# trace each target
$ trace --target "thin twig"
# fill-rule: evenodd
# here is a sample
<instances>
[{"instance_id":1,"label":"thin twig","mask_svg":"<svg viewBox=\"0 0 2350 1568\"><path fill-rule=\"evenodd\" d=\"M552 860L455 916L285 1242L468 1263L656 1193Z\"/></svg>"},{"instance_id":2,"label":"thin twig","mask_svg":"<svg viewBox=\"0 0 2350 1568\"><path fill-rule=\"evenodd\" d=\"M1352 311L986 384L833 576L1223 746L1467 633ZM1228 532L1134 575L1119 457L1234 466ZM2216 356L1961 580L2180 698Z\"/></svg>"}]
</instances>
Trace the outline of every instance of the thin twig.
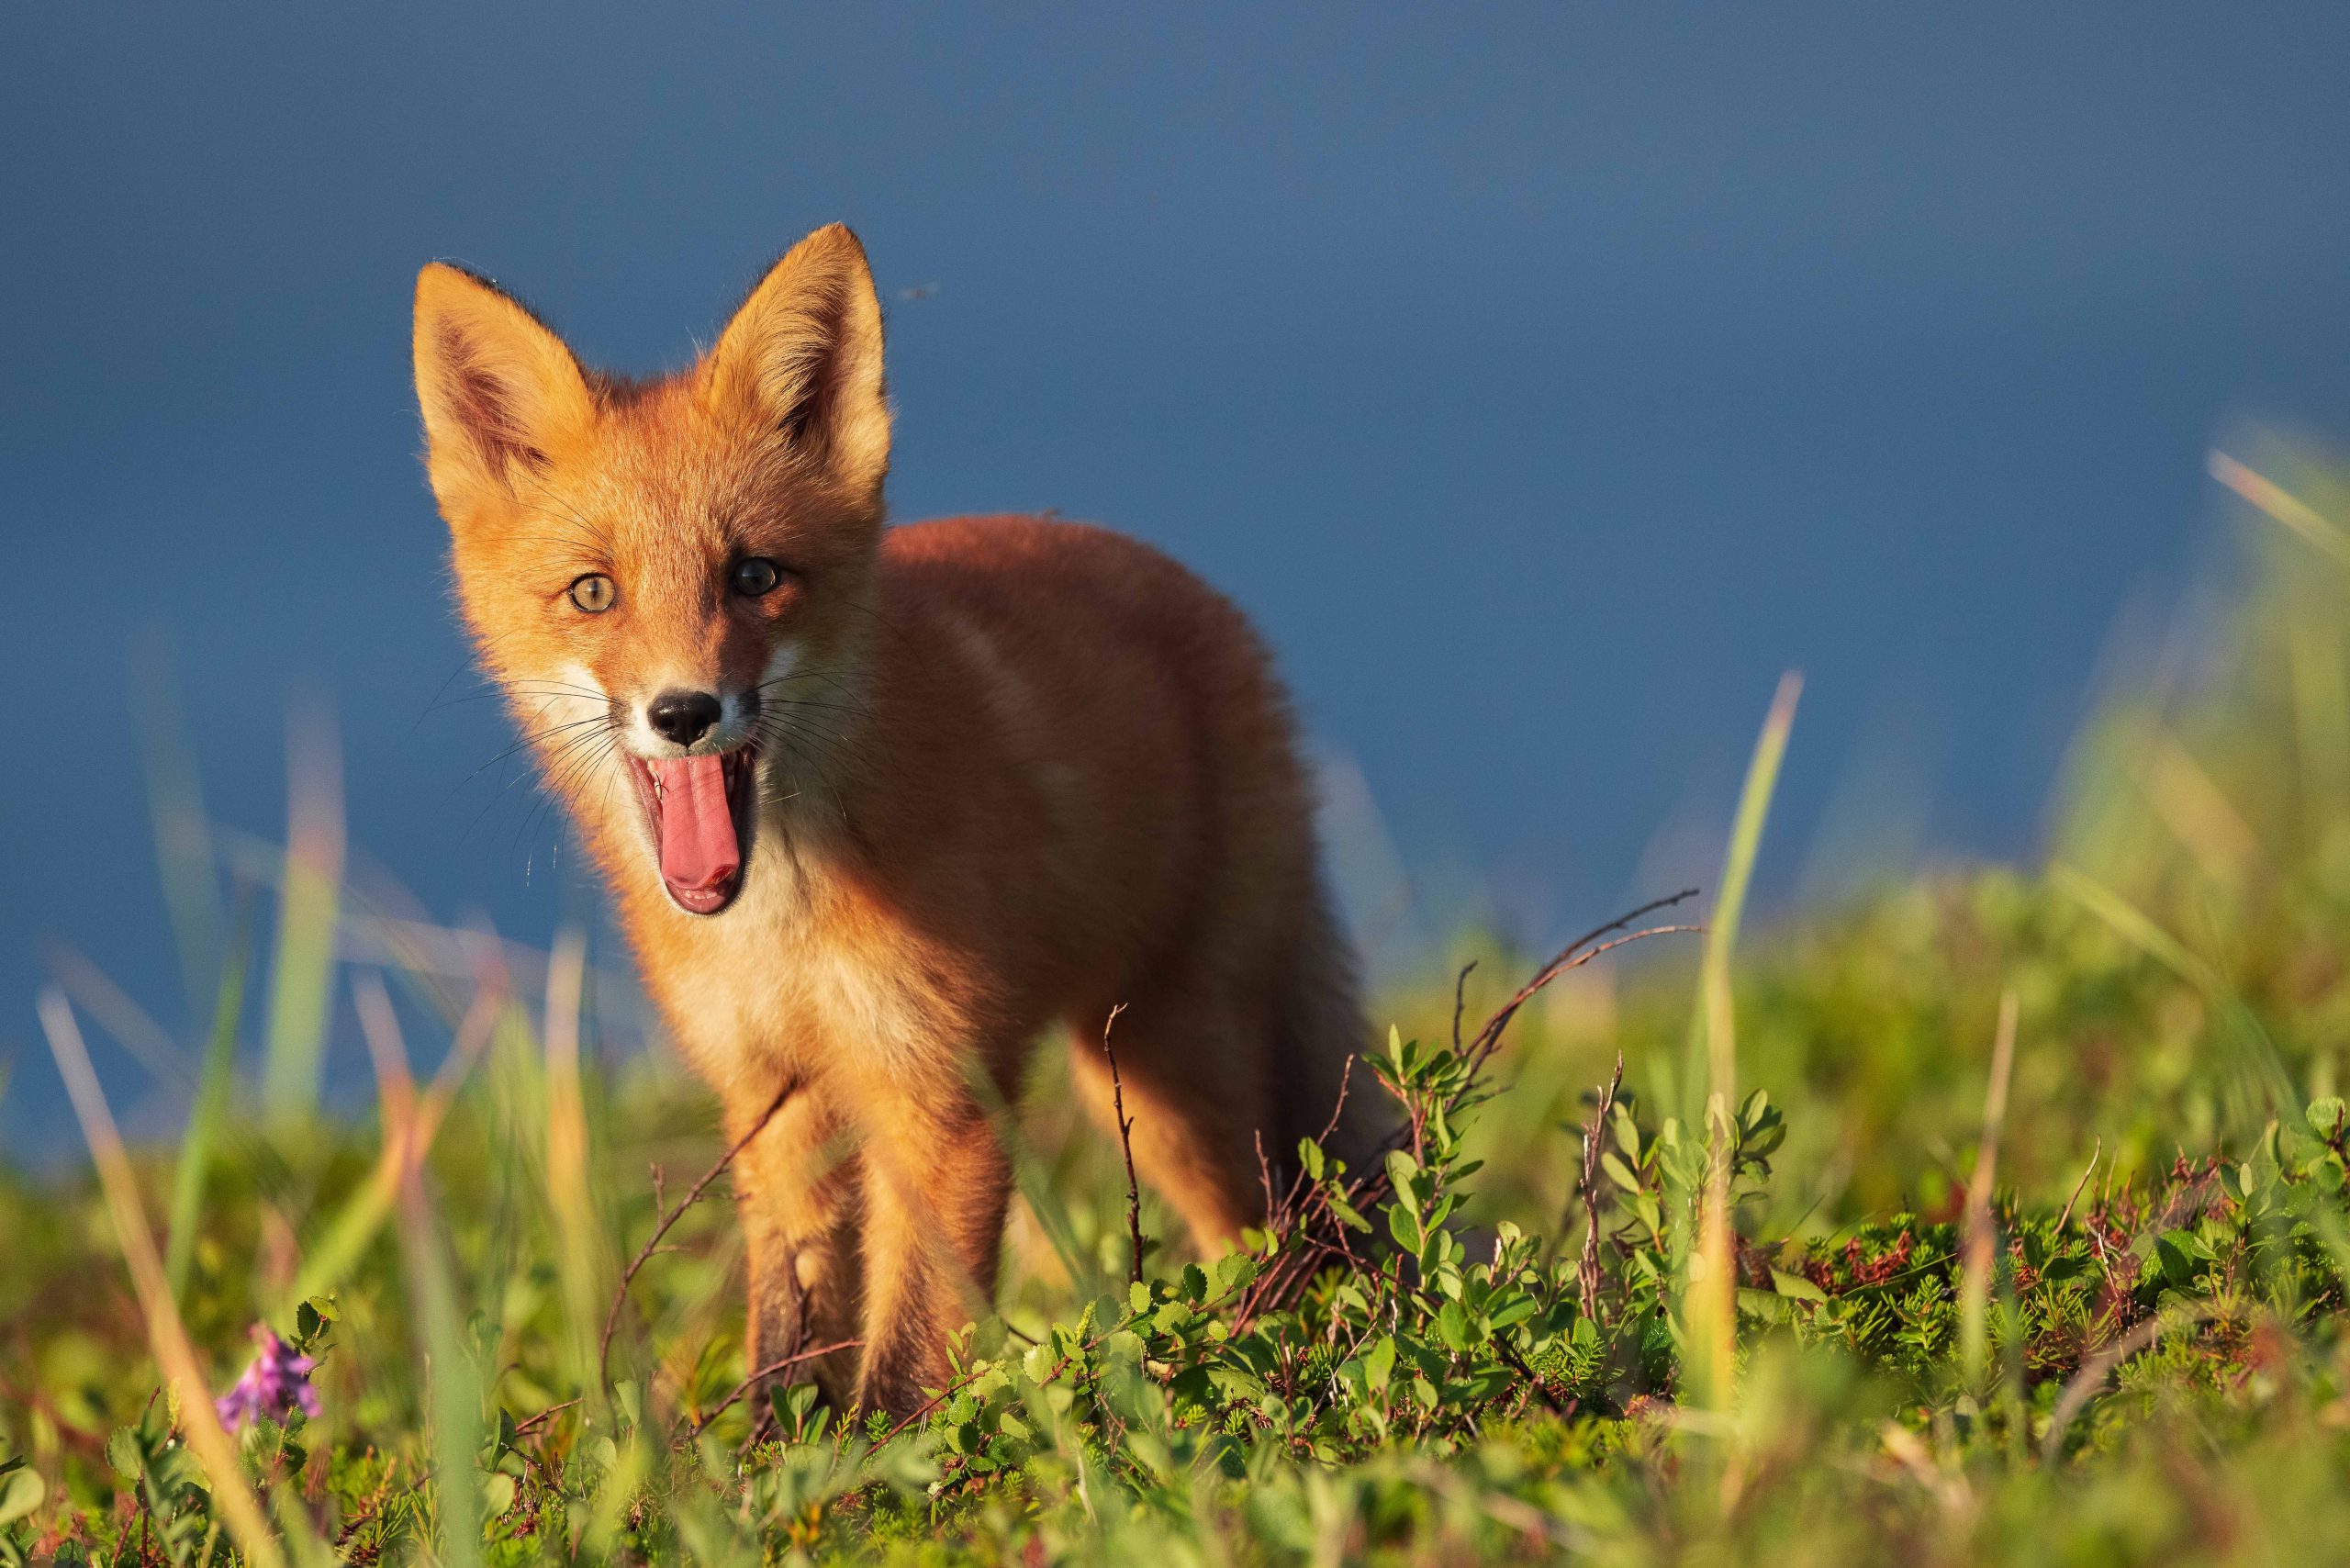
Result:
<instances>
[{"instance_id":1,"label":"thin twig","mask_svg":"<svg viewBox=\"0 0 2350 1568\"><path fill-rule=\"evenodd\" d=\"M1472 959L1461 968L1456 978L1455 995L1451 1026L1451 1039L1454 1051L1457 1055L1462 1047L1461 1026L1465 1003L1465 982L1477 965L1476 959Z\"/></svg>"},{"instance_id":2,"label":"thin twig","mask_svg":"<svg viewBox=\"0 0 2350 1568\"><path fill-rule=\"evenodd\" d=\"M1342 1119L1349 1090L1352 1068L1356 1058L1349 1055L1342 1064L1340 1083L1330 1117L1317 1138L1317 1142L1326 1144L1337 1131Z\"/></svg>"},{"instance_id":3,"label":"thin twig","mask_svg":"<svg viewBox=\"0 0 2350 1568\"><path fill-rule=\"evenodd\" d=\"M547 1407L519 1423L515 1428L515 1435L520 1436L563 1411L583 1403L581 1397L575 1398Z\"/></svg>"},{"instance_id":4,"label":"thin twig","mask_svg":"<svg viewBox=\"0 0 2350 1568\"><path fill-rule=\"evenodd\" d=\"M1126 1172L1126 1213L1131 1246L1130 1282L1139 1284L1144 1277L1144 1242L1139 1215L1139 1192L1130 1137L1133 1123L1124 1111L1122 1080L1111 1039L1117 1017L1125 1011L1125 1003L1113 1005L1103 1025L1102 1047L1113 1082L1113 1112Z\"/></svg>"},{"instance_id":5,"label":"thin twig","mask_svg":"<svg viewBox=\"0 0 2350 1568\"><path fill-rule=\"evenodd\" d=\"M1642 917L1695 897L1699 890L1693 887L1651 902L1580 936L1565 946L1483 1025L1469 1050L1472 1070L1492 1054L1512 1017L1524 1003L1563 973L1636 936L1699 931L1702 926L1660 926L1615 942L1601 943L1602 938L1625 929Z\"/></svg>"},{"instance_id":6,"label":"thin twig","mask_svg":"<svg viewBox=\"0 0 2350 1568\"><path fill-rule=\"evenodd\" d=\"M1587 1226L1578 1268L1578 1299L1584 1317L1596 1320L1600 1282L1599 1239L1601 1227L1597 1178L1601 1144L1624 1072L1624 1059L1620 1050L1617 1053L1612 1078L1601 1092L1585 1140L1579 1191L1586 1212Z\"/></svg>"},{"instance_id":7,"label":"thin twig","mask_svg":"<svg viewBox=\"0 0 2350 1568\"><path fill-rule=\"evenodd\" d=\"M740 1400L761 1382L798 1364L844 1350L862 1349L863 1339L848 1339L797 1352L756 1370L736 1385L722 1401L695 1422L688 1435L688 1441L698 1438L720 1416Z\"/></svg>"},{"instance_id":8,"label":"thin twig","mask_svg":"<svg viewBox=\"0 0 2350 1568\"><path fill-rule=\"evenodd\" d=\"M614 1295L599 1341L599 1363L600 1385L608 1396L612 1387L609 1371L610 1348L630 1288L634 1279L670 1228L700 1197L703 1192L767 1126L800 1086L796 1081L786 1084L754 1125L723 1153L678 1204L666 1214L643 1246L624 1271Z\"/></svg>"},{"instance_id":9,"label":"thin twig","mask_svg":"<svg viewBox=\"0 0 2350 1568\"><path fill-rule=\"evenodd\" d=\"M1263 1146L1262 1128L1252 1130L1252 1136L1265 1203L1267 1227L1270 1231L1277 1223L1277 1200L1274 1191L1270 1163Z\"/></svg>"},{"instance_id":10,"label":"thin twig","mask_svg":"<svg viewBox=\"0 0 2350 1568\"><path fill-rule=\"evenodd\" d=\"M2061 1235L2080 1195L2096 1167L2101 1153L2101 1134L2095 1142L2091 1158L2068 1198L2056 1225L2056 1232Z\"/></svg>"}]
</instances>

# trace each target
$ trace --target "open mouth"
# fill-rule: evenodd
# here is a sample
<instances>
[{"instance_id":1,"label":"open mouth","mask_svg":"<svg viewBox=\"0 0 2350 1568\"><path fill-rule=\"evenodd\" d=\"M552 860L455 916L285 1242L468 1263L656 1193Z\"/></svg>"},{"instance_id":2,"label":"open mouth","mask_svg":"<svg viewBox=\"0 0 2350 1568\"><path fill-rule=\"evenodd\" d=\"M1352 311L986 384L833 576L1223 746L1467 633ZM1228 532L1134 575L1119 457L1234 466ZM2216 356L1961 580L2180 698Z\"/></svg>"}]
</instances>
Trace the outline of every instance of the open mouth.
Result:
<instances>
[{"instance_id":1,"label":"open mouth","mask_svg":"<svg viewBox=\"0 0 2350 1568\"><path fill-rule=\"evenodd\" d=\"M745 745L726 753L649 760L624 753L657 848L660 871L666 891L677 907L694 914L713 914L726 908L739 891L750 828L754 748Z\"/></svg>"}]
</instances>

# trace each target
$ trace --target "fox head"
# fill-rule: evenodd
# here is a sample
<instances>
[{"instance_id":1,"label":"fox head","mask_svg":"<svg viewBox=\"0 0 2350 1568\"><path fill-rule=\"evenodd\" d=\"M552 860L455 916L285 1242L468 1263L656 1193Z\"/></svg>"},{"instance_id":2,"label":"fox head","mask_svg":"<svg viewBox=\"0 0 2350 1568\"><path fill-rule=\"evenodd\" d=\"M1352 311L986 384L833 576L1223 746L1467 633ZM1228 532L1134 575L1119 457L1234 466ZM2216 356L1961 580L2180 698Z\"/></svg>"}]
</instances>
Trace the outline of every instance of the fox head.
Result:
<instances>
[{"instance_id":1,"label":"fox head","mask_svg":"<svg viewBox=\"0 0 2350 1568\"><path fill-rule=\"evenodd\" d=\"M861 245L835 225L805 238L766 274L702 359L679 375L643 384L583 369L561 338L487 281L444 263L427 265L417 283L413 351L431 484L450 530L459 600L485 665L503 689L551 785L586 815L606 860L641 847L678 909L710 915L733 902L749 861L761 782L773 771L819 767L855 708L860 651L868 630L890 446L879 307Z\"/></svg>"}]
</instances>

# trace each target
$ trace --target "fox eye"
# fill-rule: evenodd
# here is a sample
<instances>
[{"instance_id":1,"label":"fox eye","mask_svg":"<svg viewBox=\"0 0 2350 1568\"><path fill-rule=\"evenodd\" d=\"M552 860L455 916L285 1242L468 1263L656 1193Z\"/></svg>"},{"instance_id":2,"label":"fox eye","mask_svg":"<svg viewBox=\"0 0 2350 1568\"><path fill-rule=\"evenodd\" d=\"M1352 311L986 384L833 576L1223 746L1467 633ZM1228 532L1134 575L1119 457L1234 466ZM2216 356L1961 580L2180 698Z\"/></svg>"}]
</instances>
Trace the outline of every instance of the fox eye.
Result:
<instances>
[{"instance_id":1,"label":"fox eye","mask_svg":"<svg viewBox=\"0 0 2350 1568\"><path fill-rule=\"evenodd\" d=\"M579 577L569 586L568 596L574 606L586 614L599 614L610 609L616 598L616 588L610 577L600 574L588 574Z\"/></svg>"},{"instance_id":2,"label":"fox eye","mask_svg":"<svg viewBox=\"0 0 2350 1568\"><path fill-rule=\"evenodd\" d=\"M774 561L762 557L749 557L736 565L732 573L732 585L734 591L746 597L761 597L773 590L780 579L781 572Z\"/></svg>"}]
</instances>

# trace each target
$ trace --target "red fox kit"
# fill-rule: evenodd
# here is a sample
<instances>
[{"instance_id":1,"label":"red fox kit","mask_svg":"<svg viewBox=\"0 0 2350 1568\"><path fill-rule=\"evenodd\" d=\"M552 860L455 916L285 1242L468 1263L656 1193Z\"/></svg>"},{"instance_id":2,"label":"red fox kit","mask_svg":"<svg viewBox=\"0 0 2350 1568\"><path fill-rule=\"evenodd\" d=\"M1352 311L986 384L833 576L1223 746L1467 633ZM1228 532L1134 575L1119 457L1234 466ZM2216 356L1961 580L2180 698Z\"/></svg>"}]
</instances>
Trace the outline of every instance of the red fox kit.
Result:
<instances>
[{"instance_id":1,"label":"red fox kit","mask_svg":"<svg viewBox=\"0 0 2350 1568\"><path fill-rule=\"evenodd\" d=\"M837 225L810 235L772 268L697 364L643 383L587 370L551 330L486 280L439 263L419 277L413 347L431 486L449 527L463 610L479 651L611 890L644 980L686 1058L720 1095L732 1137L783 1103L733 1167L750 1265L749 1353L755 1369L808 1345L862 1340L817 1370L834 1400L902 1414L945 1379L948 1338L984 1309L995 1278L1011 1177L990 1108L1011 1101L1039 1037L1066 1025L1081 1097L1105 1121L1110 1086L1100 1043L1112 1007L1137 1164L1205 1247L1224 1243L1262 1214L1258 1144L1277 1159L1327 1121L1360 1032L1350 958L1324 896L1293 722L1259 641L1231 604L1162 554L1112 532L1032 518L967 518L884 528L890 435L879 308L860 243Z\"/></svg>"}]
</instances>

